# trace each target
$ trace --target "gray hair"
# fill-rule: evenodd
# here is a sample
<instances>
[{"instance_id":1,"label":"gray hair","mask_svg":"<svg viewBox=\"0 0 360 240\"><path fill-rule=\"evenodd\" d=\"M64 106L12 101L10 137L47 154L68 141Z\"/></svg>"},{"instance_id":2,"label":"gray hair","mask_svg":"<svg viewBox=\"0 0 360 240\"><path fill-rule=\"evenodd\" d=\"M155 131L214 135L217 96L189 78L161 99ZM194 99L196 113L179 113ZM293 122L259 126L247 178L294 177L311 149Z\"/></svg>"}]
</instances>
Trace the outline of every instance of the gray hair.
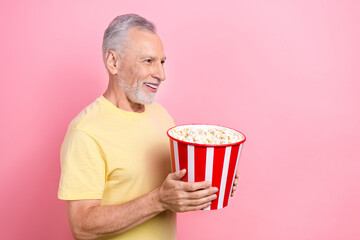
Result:
<instances>
[{"instance_id":1,"label":"gray hair","mask_svg":"<svg viewBox=\"0 0 360 240\"><path fill-rule=\"evenodd\" d=\"M116 17L109 25L105 31L103 39L102 51L103 60L106 65L106 56L109 50L112 50L121 55L122 53L123 47L127 39L129 29L135 27L142 29L147 30L151 32L156 33L156 28L154 24L143 17L136 14L125 14Z\"/></svg>"}]
</instances>

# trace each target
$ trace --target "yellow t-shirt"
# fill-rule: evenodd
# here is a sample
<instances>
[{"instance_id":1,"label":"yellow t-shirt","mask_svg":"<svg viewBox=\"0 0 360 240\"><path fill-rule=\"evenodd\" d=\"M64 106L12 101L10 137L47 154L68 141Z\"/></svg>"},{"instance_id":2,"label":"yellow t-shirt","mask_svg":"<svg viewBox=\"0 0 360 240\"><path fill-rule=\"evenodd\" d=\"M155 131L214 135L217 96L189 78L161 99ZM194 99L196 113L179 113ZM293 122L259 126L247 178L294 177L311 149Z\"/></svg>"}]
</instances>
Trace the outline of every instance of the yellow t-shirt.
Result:
<instances>
[{"instance_id":1,"label":"yellow t-shirt","mask_svg":"<svg viewBox=\"0 0 360 240\"><path fill-rule=\"evenodd\" d=\"M161 185L164 180L171 170L169 142L166 131L175 124L172 119L163 107L156 103L150 105L146 105L143 113L130 112L119 109L104 97L100 96L80 113L70 124L61 149L61 177L59 186L58 197L64 200L101 199L101 205L109 205L120 204L134 199L148 193ZM170 211L164 211L151 219L122 234L106 239L132 239L163 240L176 239L176 214Z\"/></svg>"}]
</instances>

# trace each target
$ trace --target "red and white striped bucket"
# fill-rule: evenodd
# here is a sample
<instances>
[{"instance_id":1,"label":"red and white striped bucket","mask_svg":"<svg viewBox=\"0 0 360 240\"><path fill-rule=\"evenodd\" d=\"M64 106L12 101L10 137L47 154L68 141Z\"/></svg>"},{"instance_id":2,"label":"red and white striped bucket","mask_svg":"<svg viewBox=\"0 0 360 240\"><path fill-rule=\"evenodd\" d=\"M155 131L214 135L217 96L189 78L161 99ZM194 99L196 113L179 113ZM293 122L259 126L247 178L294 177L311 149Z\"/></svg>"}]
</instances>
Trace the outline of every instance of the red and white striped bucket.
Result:
<instances>
[{"instance_id":1,"label":"red and white striped bucket","mask_svg":"<svg viewBox=\"0 0 360 240\"><path fill-rule=\"evenodd\" d=\"M212 125L181 125L169 129L166 134L170 137L171 159L172 172L178 171L185 168L187 171L186 175L182 178L183 181L190 182L194 182L207 181L211 182L213 187L217 187L219 190L217 193L217 199L213 200L210 206L203 210L213 210L223 208L227 206L231 193L231 191L243 144L246 139L245 135L240 132L233 129L228 129L240 134L244 138L240 141L235 143L218 145L202 144L186 142L175 138L169 134L169 131L174 128L190 128L194 126L206 127L223 128L223 127Z\"/></svg>"}]
</instances>

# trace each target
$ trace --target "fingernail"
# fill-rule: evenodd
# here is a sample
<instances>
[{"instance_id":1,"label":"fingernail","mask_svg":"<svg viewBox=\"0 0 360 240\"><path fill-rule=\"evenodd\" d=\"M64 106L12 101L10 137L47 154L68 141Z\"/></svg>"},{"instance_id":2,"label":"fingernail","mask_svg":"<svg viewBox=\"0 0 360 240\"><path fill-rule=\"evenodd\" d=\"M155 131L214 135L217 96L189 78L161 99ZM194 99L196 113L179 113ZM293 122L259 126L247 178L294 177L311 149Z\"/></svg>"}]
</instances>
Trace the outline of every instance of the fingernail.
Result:
<instances>
[{"instance_id":1,"label":"fingernail","mask_svg":"<svg viewBox=\"0 0 360 240\"><path fill-rule=\"evenodd\" d=\"M215 192L219 191L218 190L218 188L214 187L213 190Z\"/></svg>"},{"instance_id":2,"label":"fingernail","mask_svg":"<svg viewBox=\"0 0 360 240\"><path fill-rule=\"evenodd\" d=\"M212 198L213 200L217 198L217 195L212 195Z\"/></svg>"}]
</instances>

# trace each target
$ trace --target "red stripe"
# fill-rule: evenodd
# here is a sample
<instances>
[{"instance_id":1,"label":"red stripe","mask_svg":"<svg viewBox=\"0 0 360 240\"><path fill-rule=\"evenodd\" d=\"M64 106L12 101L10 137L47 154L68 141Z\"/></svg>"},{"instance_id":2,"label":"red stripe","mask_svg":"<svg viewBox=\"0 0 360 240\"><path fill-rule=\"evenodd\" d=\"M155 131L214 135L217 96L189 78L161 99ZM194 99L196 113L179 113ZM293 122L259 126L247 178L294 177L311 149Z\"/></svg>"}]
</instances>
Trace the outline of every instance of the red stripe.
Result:
<instances>
[{"instance_id":1,"label":"red stripe","mask_svg":"<svg viewBox=\"0 0 360 240\"><path fill-rule=\"evenodd\" d=\"M170 144L171 156L172 168L172 172L175 172L176 171L175 162L174 152L173 141L175 141L170 138Z\"/></svg>"},{"instance_id":2,"label":"red stripe","mask_svg":"<svg viewBox=\"0 0 360 240\"><path fill-rule=\"evenodd\" d=\"M213 187L217 187L219 190L216 194L217 194L217 198L214 200L212 202L210 209L217 209L219 194L220 189L222 173L224 160L225 154L225 147L217 147L215 148L214 149L214 153L213 168L212 185Z\"/></svg>"},{"instance_id":3,"label":"red stripe","mask_svg":"<svg viewBox=\"0 0 360 240\"><path fill-rule=\"evenodd\" d=\"M187 161L188 163L187 156L187 144L179 142L178 143L178 148L179 158L179 162L180 170L184 169L184 168L188 170L187 167ZM187 182L188 180L188 174L187 171L185 175L182 179L183 181Z\"/></svg>"},{"instance_id":4,"label":"red stripe","mask_svg":"<svg viewBox=\"0 0 360 240\"><path fill-rule=\"evenodd\" d=\"M197 146L193 149L195 149L194 159L195 177L195 182L198 182L205 181L206 160L206 147L199 147Z\"/></svg>"},{"instance_id":5,"label":"red stripe","mask_svg":"<svg viewBox=\"0 0 360 240\"><path fill-rule=\"evenodd\" d=\"M234 174L234 171L236 171L235 166L236 168L236 162L238 154L239 149L239 145L235 146L233 146L231 152L229 166L225 191L224 198L223 207L225 207L228 205L229 197L230 196L233 183L232 182Z\"/></svg>"}]
</instances>

